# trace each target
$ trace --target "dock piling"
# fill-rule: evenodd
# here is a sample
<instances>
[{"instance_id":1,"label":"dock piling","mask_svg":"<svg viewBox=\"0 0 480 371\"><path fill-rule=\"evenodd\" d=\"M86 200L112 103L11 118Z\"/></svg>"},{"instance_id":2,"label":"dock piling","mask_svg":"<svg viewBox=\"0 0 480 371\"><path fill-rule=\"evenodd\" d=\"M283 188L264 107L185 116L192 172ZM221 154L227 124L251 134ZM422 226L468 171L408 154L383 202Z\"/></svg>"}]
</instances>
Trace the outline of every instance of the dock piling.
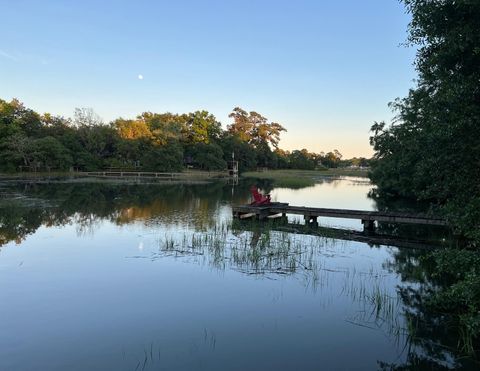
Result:
<instances>
[{"instance_id":1,"label":"dock piling","mask_svg":"<svg viewBox=\"0 0 480 371\"><path fill-rule=\"evenodd\" d=\"M363 228L364 232L368 233L372 233L375 232L375 221L373 220L362 220Z\"/></svg>"}]
</instances>

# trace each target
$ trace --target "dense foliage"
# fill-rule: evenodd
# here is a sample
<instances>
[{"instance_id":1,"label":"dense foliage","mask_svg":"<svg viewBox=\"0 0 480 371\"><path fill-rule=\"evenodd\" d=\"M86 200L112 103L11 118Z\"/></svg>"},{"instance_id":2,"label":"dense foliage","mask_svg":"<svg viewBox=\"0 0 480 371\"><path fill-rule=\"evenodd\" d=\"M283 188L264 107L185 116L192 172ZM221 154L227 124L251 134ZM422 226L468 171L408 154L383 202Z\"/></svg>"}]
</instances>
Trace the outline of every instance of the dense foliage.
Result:
<instances>
[{"instance_id":1,"label":"dense foliage","mask_svg":"<svg viewBox=\"0 0 480 371\"><path fill-rule=\"evenodd\" d=\"M383 122L372 125L373 135L370 139L375 151L371 178L378 186L380 195L407 197L430 202L434 208L444 213L458 233L470 239L470 243L480 248L480 62L480 1L436 1L404 0L407 10L412 16L409 31L409 43L419 46L415 64L419 75L417 84L405 98L396 100L392 105L398 114L397 118L389 127Z\"/></svg>"},{"instance_id":2,"label":"dense foliage","mask_svg":"<svg viewBox=\"0 0 480 371\"><path fill-rule=\"evenodd\" d=\"M130 169L154 171L181 171L185 166L207 170L221 170L227 168L227 163L235 156L241 171L259 167L272 169L281 168L311 169L344 165L363 166L368 163L366 159L354 159L347 163L341 161L341 155L337 150L324 154L311 153L306 150L284 151L278 148L281 132L286 131L280 124L271 122L256 112L247 112L237 107L230 115L234 122L224 131L217 119L207 111L198 111L186 114L158 113L145 112L133 119L119 118L106 125L91 109L76 109L74 118L68 119L47 114L41 115L26 107L16 99L9 102L0 99L0 172L69 170Z\"/></svg>"},{"instance_id":3,"label":"dense foliage","mask_svg":"<svg viewBox=\"0 0 480 371\"><path fill-rule=\"evenodd\" d=\"M470 250L437 251L431 254L429 259L432 266L432 275L440 284L421 296L421 302L434 311L439 322L457 329L462 340L457 346L467 352L478 352L480 337L480 216L480 2L465 0L440 0L436 1L414 0L403 0L407 10L413 16L409 28L409 43L418 46L416 65L418 76L417 84L405 98L396 100L392 105L398 114L396 119L389 127L383 122L372 125L373 135L370 139L375 151L370 177L378 186L377 197L406 198L429 203L433 211L443 213L458 234L465 237Z\"/></svg>"}]
</instances>

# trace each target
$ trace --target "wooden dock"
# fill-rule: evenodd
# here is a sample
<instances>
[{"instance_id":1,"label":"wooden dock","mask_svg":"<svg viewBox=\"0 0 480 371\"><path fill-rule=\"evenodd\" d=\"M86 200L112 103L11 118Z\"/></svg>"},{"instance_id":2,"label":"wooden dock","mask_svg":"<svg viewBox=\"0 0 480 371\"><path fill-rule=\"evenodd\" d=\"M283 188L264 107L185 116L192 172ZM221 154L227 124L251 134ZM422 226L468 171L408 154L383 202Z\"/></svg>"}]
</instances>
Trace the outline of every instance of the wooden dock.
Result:
<instances>
[{"instance_id":1,"label":"wooden dock","mask_svg":"<svg viewBox=\"0 0 480 371\"><path fill-rule=\"evenodd\" d=\"M261 220L277 216L287 217L286 214L303 215L306 224L317 224L317 217L326 217L352 219L361 220L365 231L373 231L375 228L375 222L390 223L416 224L442 226L447 226L447 222L443 219L423 214L411 214L399 212L369 211L341 209L318 208L299 206L290 206L287 204L281 204L277 205L256 206L246 205L233 207L233 217L239 219L254 218Z\"/></svg>"},{"instance_id":2,"label":"wooden dock","mask_svg":"<svg viewBox=\"0 0 480 371\"><path fill-rule=\"evenodd\" d=\"M85 176L101 178L144 179L174 180L180 180L202 178L200 179L209 178L228 177L228 172L222 172L193 171L177 172L155 172L133 171L126 171L120 170L116 171L110 170L104 171L93 171L80 173Z\"/></svg>"},{"instance_id":3,"label":"wooden dock","mask_svg":"<svg viewBox=\"0 0 480 371\"><path fill-rule=\"evenodd\" d=\"M148 172L126 171L94 171L90 172L86 172L83 174L90 177L109 178L126 178L137 179L141 178L154 179L154 178L161 179L168 179L172 180L180 177L180 173L153 172Z\"/></svg>"}]
</instances>

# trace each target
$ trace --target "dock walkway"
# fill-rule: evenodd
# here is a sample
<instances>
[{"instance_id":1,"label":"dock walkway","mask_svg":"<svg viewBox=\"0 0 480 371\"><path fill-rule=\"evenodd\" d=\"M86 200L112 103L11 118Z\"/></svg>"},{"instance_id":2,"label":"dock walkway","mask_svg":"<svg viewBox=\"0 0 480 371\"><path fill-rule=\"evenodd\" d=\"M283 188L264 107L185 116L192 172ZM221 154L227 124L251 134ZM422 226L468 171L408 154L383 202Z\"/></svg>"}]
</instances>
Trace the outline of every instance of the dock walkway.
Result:
<instances>
[{"instance_id":1,"label":"dock walkway","mask_svg":"<svg viewBox=\"0 0 480 371\"><path fill-rule=\"evenodd\" d=\"M365 230L375 230L375 222L393 223L414 224L443 226L447 226L446 220L424 214L411 214L399 212L383 211L369 211L342 209L318 208L299 206L290 206L286 204L258 206L245 205L233 207L233 217L243 219L253 217L260 220L275 216L281 216L285 217L288 214L303 215L306 223L312 223L317 224L317 217L326 217L352 219L356 219L361 220Z\"/></svg>"},{"instance_id":2,"label":"dock walkway","mask_svg":"<svg viewBox=\"0 0 480 371\"><path fill-rule=\"evenodd\" d=\"M219 171L197 171L191 172L187 171L181 172L158 172L136 171L126 171L120 170L116 171L108 170L103 171L82 172L81 174L88 177L107 178L119 178L142 179L140 178L149 179L183 180L186 179L228 177L228 173Z\"/></svg>"},{"instance_id":3,"label":"dock walkway","mask_svg":"<svg viewBox=\"0 0 480 371\"><path fill-rule=\"evenodd\" d=\"M93 171L91 172L85 172L84 175L94 177L122 178L154 178L173 179L179 175L172 173L150 172L119 171Z\"/></svg>"}]
</instances>

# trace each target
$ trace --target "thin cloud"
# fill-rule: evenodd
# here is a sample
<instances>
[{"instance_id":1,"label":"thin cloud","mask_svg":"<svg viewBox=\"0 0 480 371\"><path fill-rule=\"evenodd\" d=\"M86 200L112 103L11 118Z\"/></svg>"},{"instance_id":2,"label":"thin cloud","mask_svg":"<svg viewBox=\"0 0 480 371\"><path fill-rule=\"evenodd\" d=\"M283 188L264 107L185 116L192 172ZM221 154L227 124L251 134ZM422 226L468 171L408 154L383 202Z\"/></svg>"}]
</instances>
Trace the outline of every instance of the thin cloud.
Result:
<instances>
[{"instance_id":1,"label":"thin cloud","mask_svg":"<svg viewBox=\"0 0 480 371\"><path fill-rule=\"evenodd\" d=\"M2 57L9 60L17 62L35 63L37 64L46 65L50 64L50 60L42 56L30 54L26 54L21 52L18 52L14 54L9 53L4 50L0 49L0 58Z\"/></svg>"},{"instance_id":2,"label":"thin cloud","mask_svg":"<svg viewBox=\"0 0 480 371\"><path fill-rule=\"evenodd\" d=\"M18 61L18 59L13 55L8 53L3 50L0 49L0 56L11 60L14 61Z\"/></svg>"}]
</instances>

